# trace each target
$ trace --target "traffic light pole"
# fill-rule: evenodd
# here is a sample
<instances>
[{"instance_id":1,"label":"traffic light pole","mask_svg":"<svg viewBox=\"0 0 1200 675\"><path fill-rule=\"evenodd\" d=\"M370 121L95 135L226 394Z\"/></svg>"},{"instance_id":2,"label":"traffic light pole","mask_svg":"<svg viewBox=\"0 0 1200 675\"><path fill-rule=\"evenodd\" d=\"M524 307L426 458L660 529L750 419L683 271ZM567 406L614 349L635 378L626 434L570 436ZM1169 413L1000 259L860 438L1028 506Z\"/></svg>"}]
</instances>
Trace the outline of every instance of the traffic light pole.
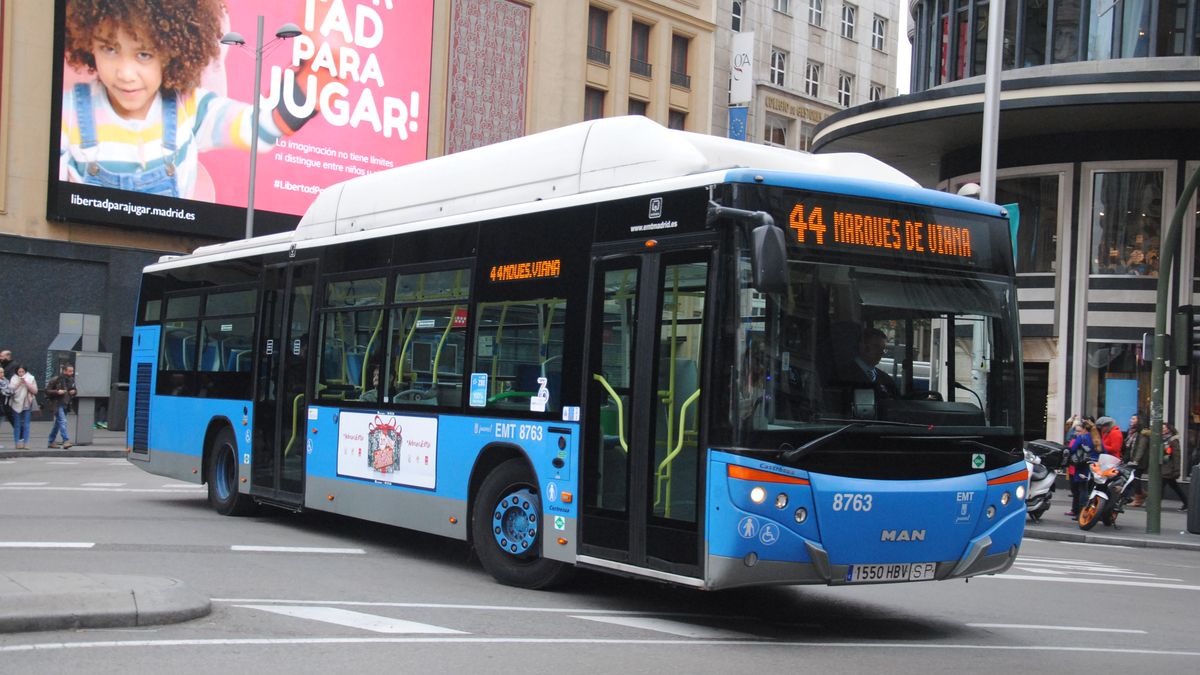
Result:
<instances>
[{"instance_id":1,"label":"traffic light pole","mask_svg":"<svg viewBox=\"0 0 1200 675\"><path fill-rule=\"evenodd\" d=\"M1163 451L1162 436L1164 385L1166 370L1166 355L1169 347L1166 331L1168 313L1171 306L1171 273L1180 248L1183 216L1200 180L1200 168L1196 168L1178 201L1161 247L1159 273L1157 281L1157 302L1153 360L1151 377L1150 436L1146 531L1147 534L1159 534L1161 529L1162 466L1161 461ZM1176 335L1175 340L1185 339L1191 342L1192 338L1190 330L1186 336Z\"/></svg>"}]
</instances>

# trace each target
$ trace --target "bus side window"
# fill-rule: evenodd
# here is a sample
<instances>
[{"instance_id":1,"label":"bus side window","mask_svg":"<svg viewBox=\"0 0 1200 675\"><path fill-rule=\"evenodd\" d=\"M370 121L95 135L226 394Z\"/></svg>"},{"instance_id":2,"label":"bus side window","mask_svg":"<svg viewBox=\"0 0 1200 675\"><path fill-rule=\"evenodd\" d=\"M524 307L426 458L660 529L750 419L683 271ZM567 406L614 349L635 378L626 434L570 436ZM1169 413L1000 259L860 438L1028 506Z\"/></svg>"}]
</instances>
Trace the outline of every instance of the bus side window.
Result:
<instances>
[{"instance_id":1,"label":"bus side window","mask_svg":"<svg viewBox=\"0 0 1200 675\"><path fill-rule=\"evenodd\" d=\"M512 410L528 410L536 412L553 412L561 409L561 383L564 329L566 316L566 300L559 298L542 299L478 304L474 372L488 374L487 407Z\"/></svg>"}]
</instances>

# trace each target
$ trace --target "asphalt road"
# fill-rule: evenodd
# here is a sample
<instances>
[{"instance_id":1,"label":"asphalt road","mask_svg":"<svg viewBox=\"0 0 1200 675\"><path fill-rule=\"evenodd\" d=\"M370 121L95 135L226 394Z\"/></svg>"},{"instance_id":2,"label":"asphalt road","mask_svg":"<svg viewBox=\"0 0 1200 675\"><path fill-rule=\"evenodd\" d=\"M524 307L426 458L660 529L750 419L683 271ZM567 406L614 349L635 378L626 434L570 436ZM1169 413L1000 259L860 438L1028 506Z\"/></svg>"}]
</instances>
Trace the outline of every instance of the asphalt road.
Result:
<instances>
[{"instance_id":1,"label":"asphalt road","mask_svg":"<svg viewBox=\"0 0 1200 675\"><path fill-rule=\"evenodd\" d=\"M478 567L466 544L345 518L269 511L254 518L222 518L208 509L202 488L151 476L116 458L25 458L0 461L0 570L157 575L178 578L212 599L212 614L189 622L154 627L0 634L0 673L406 672L411 673L536 672L703 673L762 672L888 673L1194 671L1200 657L1194 608L1200 597L1200 552L1027 540L1015 568L1006 575L964 581L847 588L789 587L707 593L583 572L568 587L544 593L499 586Z\"/></svg>"}]
</instances>

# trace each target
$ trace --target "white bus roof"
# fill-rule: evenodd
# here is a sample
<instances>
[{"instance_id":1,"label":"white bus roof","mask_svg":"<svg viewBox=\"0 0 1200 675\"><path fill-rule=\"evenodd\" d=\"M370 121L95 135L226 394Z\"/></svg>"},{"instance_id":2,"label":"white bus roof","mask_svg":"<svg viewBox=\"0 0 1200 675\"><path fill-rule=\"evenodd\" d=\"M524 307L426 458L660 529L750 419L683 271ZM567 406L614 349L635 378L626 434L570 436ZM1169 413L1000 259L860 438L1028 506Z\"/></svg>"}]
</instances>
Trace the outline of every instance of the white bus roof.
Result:
<instances>
[{"instance_id":1,"label":"white bus roof","mask_svg":"<svg viewBox=\"0 0 1200 675\"><path fill-rule=\"evenodd\" d=\"M675 179L738 168L785 171L836 178L864 179L917 188L918 184L894 168L863 154L851 153L816 155L713 136L667 129L643 116L626 116L589 121L350 179L324 189L311 204L295 231L201 247L190 256L161 259L162 264L194 257L243 252L387 227L402 231L404 225L573 196L597 191Z\"/></svg>"}]
</instances>

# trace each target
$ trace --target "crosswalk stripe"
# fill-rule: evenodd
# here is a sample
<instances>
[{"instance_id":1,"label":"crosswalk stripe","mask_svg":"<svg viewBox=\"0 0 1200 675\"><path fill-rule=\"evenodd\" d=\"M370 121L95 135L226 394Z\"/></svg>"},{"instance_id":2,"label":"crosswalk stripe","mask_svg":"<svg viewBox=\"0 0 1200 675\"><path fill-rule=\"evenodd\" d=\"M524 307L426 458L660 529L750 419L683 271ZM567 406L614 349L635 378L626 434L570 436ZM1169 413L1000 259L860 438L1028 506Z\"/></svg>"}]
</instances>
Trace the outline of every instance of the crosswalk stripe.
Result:
<instances>
[{"instance_id":1,"label":"crosswalk stripe","mask_svg":"<svg viewBox=\"0 0 1200 675\"><path fill-rule=\"evenodd\" d=\"M39 487L48 485L48 482L6 482L4 483L0 483L0 486L11 487Z\"/></svg>"},{"instance_id":2,"label":"crosswalk stripe","mask_svg":"<svg viewBox=\"0 0 1200 675\"><path fill-rule=\"evenodd\" d=\"M83 487L121 487L127 484L123 483L113 483L94 482L90 483L84 483L80 485Z\"/></svg>"},{"instance_id":3,"label":"crosswalk stripe","mask_svg":"<svg viewBox=\"0 0 1200 675\"><path fill-rule=\"evenodd\" d=\"M0 541L0 548L91 548L96 545L91 542L44 542L22 541Z\"/></svg>"},{"instance_id":4,"label":"crosswalk stripe","mask_svg":"<svg viewBox=\"0 0 1200 675\"><path fill-rule=\"evenodd\" d=\"M380 633L395 634L465 634L464 632L444 627L329 607L262 605L234 605L238 607L259 610L294 617L328 623Z\"/></svg>"},{"instance_id":5,"label":"crosswalk stripe","mask_svg":"<svg viewBox=\"0 0 1200 675\"><path fill-rule=\"evenodd\" d=\"M615 616L588 616L574 615L573 618L665 633L681 637L704 639L755 639L752 635L677 621L651 617Z\"/></svg>"}]
</instances>

